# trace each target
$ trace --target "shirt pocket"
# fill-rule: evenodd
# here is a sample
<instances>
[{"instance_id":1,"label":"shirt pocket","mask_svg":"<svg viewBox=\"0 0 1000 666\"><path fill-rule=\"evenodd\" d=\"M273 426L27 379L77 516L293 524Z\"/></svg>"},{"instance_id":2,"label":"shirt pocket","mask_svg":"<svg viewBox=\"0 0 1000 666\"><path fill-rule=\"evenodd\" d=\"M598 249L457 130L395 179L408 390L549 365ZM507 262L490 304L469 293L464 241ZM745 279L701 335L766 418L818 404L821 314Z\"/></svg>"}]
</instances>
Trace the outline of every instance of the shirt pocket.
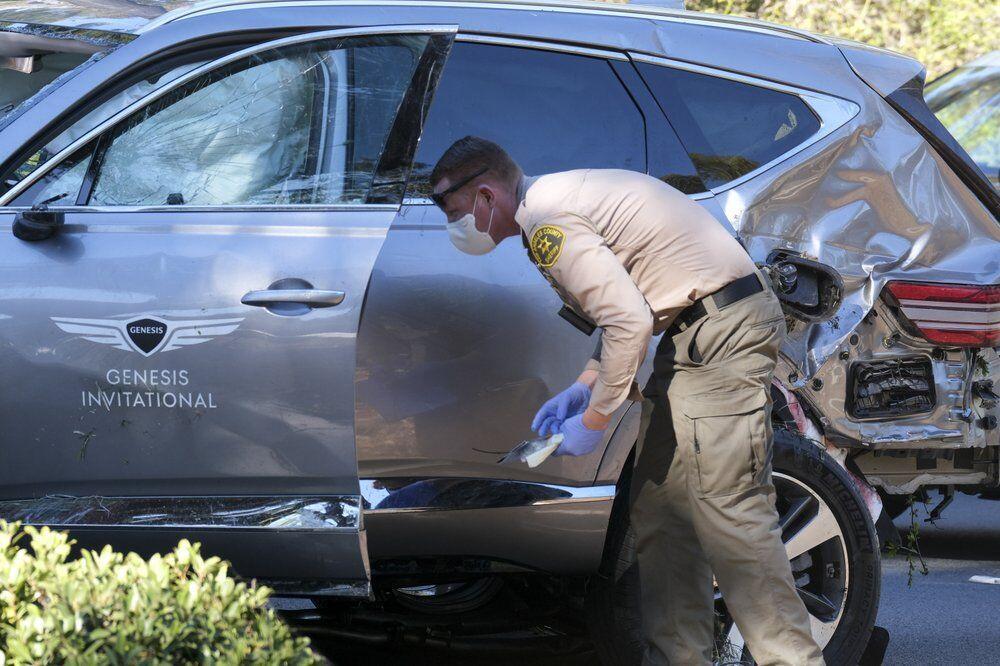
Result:
<instances>
[{"instance_id":1,"label":"shirt pocket","mask_svg":"<svg viewBox=\"0 0 1000 666\"><path fill-rule=\"evenodd\" d=\"M735 391L693 395L685 398L681 410L691 422L697 474L698 491L701 497L718 497L746 491L764 485L767 479L767 394L764 388L749 388Z\"/></svg>"}]
</instances>

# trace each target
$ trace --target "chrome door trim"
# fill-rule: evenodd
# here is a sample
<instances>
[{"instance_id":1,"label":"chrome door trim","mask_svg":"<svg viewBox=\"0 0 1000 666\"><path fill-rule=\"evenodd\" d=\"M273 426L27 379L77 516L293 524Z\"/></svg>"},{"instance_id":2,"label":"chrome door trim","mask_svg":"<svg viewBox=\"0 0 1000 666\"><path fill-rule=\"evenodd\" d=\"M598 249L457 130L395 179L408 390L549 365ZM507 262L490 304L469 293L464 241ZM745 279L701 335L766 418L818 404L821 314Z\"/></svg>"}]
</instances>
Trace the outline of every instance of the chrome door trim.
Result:
<instances>
[{"instance_id":1,"label":"chrome door trim","mask_svg":"<svg viewBox=\"0 0 1000 666\"><path fill-rule=\"evenodd\" d=\"M613 501L616 493L615 485L575 487L515 480L453 477L394 479L360 479L360 486L364 513L393 513L546 506L571 503ZM378 507L384 500L405 489L418 487L420 491L411 502L405 500L394 502L392 507ZM460 492L447 493L454 490L461 485ZM385 487L400 486L389 491Z\"/></svg>"},{"instance_id":2,"label":"chrome door trim","mask_svg":"<svg viewBox=\"0 0 1000 666\"><path fill-rule=\"evenodd\" d=\"M778 164L816 144L847 123L860 112L861 107L853 102L838 97L724 70L697 65L688 62L637 52L628 52L633 61L659 66L683 70L779 91L799 97L820 120L820 128L816 133L790 150L736 179L710 190L715 195L739 186Z\"/></svg>"},{"instance_id":3,"label":"chrome door trim","mask_svg":"<svg viewBox=\"0 0 1000 666\"><path fill-rule=\"evenodd\" d=\"M458 27L445 25L382 25L319 31L291 36L258 44L214 60L194 69L150 93L117 112L72 142L0 197L0 206L4 206L18 196L65 159L109 128L167 94L204 74L257 53L287 46L335 38L392 34L456 34ZM166 207L172 209L181 207Z\"/></svg>"},{"instance_id":4,"label":"chrome door trim","mask_svg":"<svg viewBox=\"0 0 1000 666\"><path fill-rule=\"evenodd\" d=\"M0 500L0 517L6 521L58 528L114 528L205 529L340 531L357 533L361 526L361 497L356 495L308 496L119 497L53 495L36 499Z\"/></svg>"},{"instance_id":5,"label":"chrome door trim","mask_svg":"<svg viewBox=\"0 0 1000 666\"><path fill-rule=\"evenodd\" d=\"M430 198L424 197L403 197L402 206L413 206L436 205ZM713 191L706 191L697 193L685 195L690 199L694 201L699 201L708 199L714 196ZM445 227L445 223L441 223L441 228Z\"/></svg>"},{"instance_id":6,"label":"chrome door trim","mask_svg":"<svg viewBox=\"0 0 1000 666\"><path fill-rule=\"evenodd\" d=\"M50 210L69 213L101 213L194 212L248 212L278 212L283 211L294 212L315 211L319 212L372 211L396 211L399 206L395 204L376 204L275 204L229 205L210 206L206 205L167 205L163 204L144 206L83 206L74 204L66 206L50 205ZM6 206L0 213L25 211L30 210L31 206Z\"/></svg>"},{"instance_id":7,"label":"chrome door trim","mask_svg":"<svg viewBox=\"0 0 1000 666\"><path fill-rule=\"evenodd\" d=\"M486 44L543 50L621 61L628 61L628 57L624 52L594 48L583 47L552 41L547 41L532 39L524 39L472 33L461 33L456 36L455 41L460 42L481 43Z\"/></svg>"},{"instance_id":8,"label":"chrome door trim","mask_svg":"<svg viewBox=\"0 0 1000 666\"><path fill-rule=\"evenodd\" d=\"M149 22L135 32L140 35L172 22L194 17L253 8L326 7L358 6L383 7L389 6L456 7L476 9L523 10L647 19L658 21L726 28L824 44L831 43L825 37L807 31L747 18L722 15L711 15L656 7L649 5L602 5L597 3L535 0L503 0L488 2L432 0L300 0L296 3L270 0L214 0L171 11Z\"/></svg>"}]
</instances>

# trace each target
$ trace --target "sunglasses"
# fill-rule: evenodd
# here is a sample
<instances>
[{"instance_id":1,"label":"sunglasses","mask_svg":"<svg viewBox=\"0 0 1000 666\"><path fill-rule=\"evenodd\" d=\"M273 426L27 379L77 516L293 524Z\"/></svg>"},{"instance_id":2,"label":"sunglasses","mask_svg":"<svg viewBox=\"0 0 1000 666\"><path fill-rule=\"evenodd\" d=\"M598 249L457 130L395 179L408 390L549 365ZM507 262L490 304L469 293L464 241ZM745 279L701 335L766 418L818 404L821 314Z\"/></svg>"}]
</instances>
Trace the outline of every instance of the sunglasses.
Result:
<instances>
[{"instance_id":1,"label":"sunglasses","mask_svg":"<svg viewBox=\"0 0 1000 666\"><path fill-rule=\"evenodd\" d=\"M476 178L486 173L490 168L484 167L471 175L452 185L446 189L438 193L432 193L430 198L440 209L444 210L446 198L469 183Z\"/></svg>"}]
</instances>

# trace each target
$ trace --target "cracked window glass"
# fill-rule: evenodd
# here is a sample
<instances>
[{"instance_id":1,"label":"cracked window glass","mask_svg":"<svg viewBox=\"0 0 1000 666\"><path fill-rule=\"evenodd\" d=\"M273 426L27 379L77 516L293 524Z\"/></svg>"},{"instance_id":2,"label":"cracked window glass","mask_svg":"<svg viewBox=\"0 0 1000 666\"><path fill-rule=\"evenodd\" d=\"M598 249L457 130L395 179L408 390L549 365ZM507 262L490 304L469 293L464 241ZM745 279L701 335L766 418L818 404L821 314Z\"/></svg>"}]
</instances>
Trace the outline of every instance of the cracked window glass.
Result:
<instances>
[{"instance_id":1,"label":"cracked window glass","mask_svg":"<svg viewBox=\"0 0 1000 666\"><path fill-rule=\"evenodd\" d=\"M89 205L112 206L161 205L273 205L363 203L370 188L383 146L428 37L424 36L387 36L322 42L264 52L218 69L177 89L137 113L113 131L99 147Z\"/></svg>"},{"instance_id":2,"label":"cracked window glass","mask_svg":"<svg viewBox=\"0 0 1000 666\"><path fill-rule=\"evenodd\" d=\"M85 53L52 53L32 56L13 57L9 56L0 57L0 122L22 102L35 94L45 86L50 84L60 76L76 68L90 56Z\"/></svg>"},{"instance_id":3,"label":"cracked window glass","mask_svg":"<svg viewBox=\"0 0 1000 666\"><path fill-rule=\"evenodd\" d=\"M127 87L93 108L47 142L27 159L3 179L0 193L5 192L25 178L81 136L112 116L150 93L207 62L202 60L172 67L165 71L151 74L146 78ZM15 205L31 205L38 203L49 197L39 195L30 197L22 195L16 200ZM76 190L71 195L49 204L55 206L66 206L76 204ZM70 184L63 179L59 186L65 188ZM76 184L78 189L82 182L82 174ZM37 194L39 188L33 186L31 190ZM46 180L52 180L53 176L47 176ZM0 83L2 83L2 72L0 72ZM63 171L57 167L58 175Z\"/></svg>"},{"instance_id":4,"label":"cracked window glass","mask_svg":"<svg viewBox=\"0 0 1000 666\"><path fill-rule=\"evenodd\" d=\"M83 183L93 154L93 145L89 145L58 164L43 178L36 182L24 192L13 202L13 206L30 206L38 204L43 204L50 207L67 206L72 206L76 204Z\"/></svg>"}]
</instances>

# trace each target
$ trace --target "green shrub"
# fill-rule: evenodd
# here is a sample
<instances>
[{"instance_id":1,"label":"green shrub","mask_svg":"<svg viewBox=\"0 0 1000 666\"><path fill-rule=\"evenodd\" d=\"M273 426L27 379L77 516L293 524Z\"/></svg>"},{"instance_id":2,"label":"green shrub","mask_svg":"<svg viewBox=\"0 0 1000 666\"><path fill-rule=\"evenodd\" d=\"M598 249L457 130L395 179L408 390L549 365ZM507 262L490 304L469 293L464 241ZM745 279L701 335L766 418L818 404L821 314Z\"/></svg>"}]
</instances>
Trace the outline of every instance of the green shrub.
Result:
<instances>
[{"instance_id":1,"label":"green shrub","mask_svg":"<svg viewBox=\"0 0 1000 666\"><path fill-rule=\"evenodd\" d=\"M997 36L1000 32L1000 4L995 0L686 0L686 7L692 10L749 16L818 33L842 37L894 50L914 57L928 68L928 81L957 66L997 48Z\"/></svg>"},{"instance_id":2,"label":"green shrub","mask_svg":"<svg viewBox=\"0 0 1000 666\"><path fill-rule=\"evenodd\" d=\"M133 553L124 555L106 547L99 552L83 550L78 558L70 559L72 543L65 534L44 528L38 529L0 522L0 666L7 664L320 664L305 638L292 636L289 628L265 605L270 590L236 581L228 575L228 565L218 558L203 558L197 545L182 540L172 553L146 560Z\"/></svg>"}]
</instances>

